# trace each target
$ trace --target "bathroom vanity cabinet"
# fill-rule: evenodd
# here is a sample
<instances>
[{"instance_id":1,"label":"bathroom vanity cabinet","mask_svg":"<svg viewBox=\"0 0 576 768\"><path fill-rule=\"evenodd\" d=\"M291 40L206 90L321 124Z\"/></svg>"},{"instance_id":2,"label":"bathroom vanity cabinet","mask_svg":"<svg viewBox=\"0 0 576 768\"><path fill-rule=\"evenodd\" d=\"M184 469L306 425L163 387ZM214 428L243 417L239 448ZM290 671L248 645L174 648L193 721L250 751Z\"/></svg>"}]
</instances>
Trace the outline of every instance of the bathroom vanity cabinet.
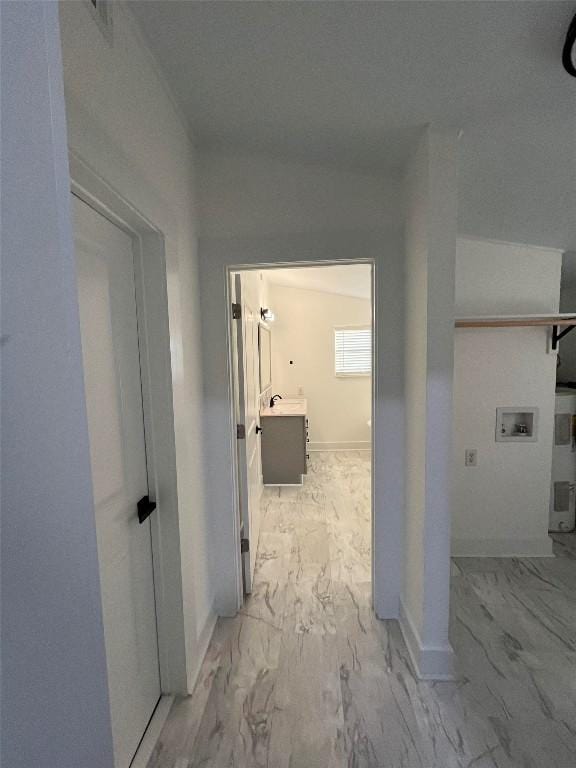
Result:
<instances>
[{"instance_id":1,"label":"bathroom vanity cabinet","mask_svg":"<svg viewBox=\"0 0 576 768\"><path fill-rule=\"evenodd\" d=\"M300 485L307 470L308 421L306 411L306 400L278 400L273 408L266 407L260 411L262 472L264 485Z\"/></svg>"}]
</instances>

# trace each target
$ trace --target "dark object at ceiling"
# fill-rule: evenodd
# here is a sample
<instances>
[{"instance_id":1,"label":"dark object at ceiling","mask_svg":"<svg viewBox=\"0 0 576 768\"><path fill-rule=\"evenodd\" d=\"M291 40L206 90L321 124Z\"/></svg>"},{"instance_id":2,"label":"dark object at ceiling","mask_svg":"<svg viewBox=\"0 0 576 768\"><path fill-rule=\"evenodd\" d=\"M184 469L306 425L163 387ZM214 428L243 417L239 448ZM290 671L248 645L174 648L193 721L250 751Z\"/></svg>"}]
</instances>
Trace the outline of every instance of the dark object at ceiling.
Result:
<instances>
[{"instance_id":1,"label":"dark object at ceiling","mask_svg":"<svg viewBox=\"0 0 576 768\"><path fill-rule=\"evenodd\" d=\"M574 56L576 55L576 51L574 51L576 40L576 14L570 24L566 37L562 53L562 62L565 69L568 73L574 77L576 77L576 69Z\"/></svg>"}]
</instances>

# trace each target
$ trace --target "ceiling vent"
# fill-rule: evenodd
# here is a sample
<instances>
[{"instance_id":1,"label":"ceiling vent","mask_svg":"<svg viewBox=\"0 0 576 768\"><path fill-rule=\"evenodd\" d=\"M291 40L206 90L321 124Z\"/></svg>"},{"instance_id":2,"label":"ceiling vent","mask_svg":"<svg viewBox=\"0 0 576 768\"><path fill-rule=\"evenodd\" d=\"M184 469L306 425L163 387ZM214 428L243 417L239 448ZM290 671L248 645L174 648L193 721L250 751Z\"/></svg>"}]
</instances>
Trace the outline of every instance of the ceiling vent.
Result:
<instances>
[{"instance_id":1,"label":"ceiling vent","mask_svg":"<svg viewBox=\"0 0 576 768\"><path fill-rule=\"evenodd\" d=\"M89 6L93 16L107 40L111 45L112 41L112 4L111 0L87 0Z\"/></svg>"}]
</instances>

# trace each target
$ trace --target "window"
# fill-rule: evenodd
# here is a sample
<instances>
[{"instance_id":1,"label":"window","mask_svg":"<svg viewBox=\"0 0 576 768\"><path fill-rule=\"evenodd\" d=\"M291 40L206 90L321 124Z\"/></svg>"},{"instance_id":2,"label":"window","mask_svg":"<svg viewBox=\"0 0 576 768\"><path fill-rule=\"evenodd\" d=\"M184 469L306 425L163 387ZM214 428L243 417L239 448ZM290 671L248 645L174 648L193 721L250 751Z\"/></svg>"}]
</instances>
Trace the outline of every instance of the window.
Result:
<instances>
[{"instance_id":1,"label":"window","mask_svg":"<svg viewBox=\"0 0 576 768\"><path fill-rule=\"evenodd\" d=\"M370 375L371 371L372 347L372 332L370 327L346 327L342 328L335 328L334 332L335 346L335 376L357 376Z\"/></svg>"}]
</instances>

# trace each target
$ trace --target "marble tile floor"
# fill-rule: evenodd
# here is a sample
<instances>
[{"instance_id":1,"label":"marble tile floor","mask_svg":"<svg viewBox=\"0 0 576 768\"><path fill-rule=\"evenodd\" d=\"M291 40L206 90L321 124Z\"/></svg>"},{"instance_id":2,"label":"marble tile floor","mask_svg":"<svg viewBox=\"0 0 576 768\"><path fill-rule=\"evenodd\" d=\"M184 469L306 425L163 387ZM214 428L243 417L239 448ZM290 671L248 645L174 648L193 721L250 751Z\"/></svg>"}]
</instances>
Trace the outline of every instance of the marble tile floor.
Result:
<instances>
[{"instance_id":1,"label":"marble tile floor","mask_svg":"<svg viewBox=\"0 0 576 768\"><path fill-rule=\"evenodd\" d=\"M370 456L365 452L315 453L303 488L266 489L262 501L263 516L253 593L237 618L219 620L193 695L175 702L147 768L576 768L576 534L555 536L556 559L458 559L453 561L451 635L458 666L455 682L429 683L415 679L397 622L376 620L370 608Z\"/></svg>"}]
</instances>

